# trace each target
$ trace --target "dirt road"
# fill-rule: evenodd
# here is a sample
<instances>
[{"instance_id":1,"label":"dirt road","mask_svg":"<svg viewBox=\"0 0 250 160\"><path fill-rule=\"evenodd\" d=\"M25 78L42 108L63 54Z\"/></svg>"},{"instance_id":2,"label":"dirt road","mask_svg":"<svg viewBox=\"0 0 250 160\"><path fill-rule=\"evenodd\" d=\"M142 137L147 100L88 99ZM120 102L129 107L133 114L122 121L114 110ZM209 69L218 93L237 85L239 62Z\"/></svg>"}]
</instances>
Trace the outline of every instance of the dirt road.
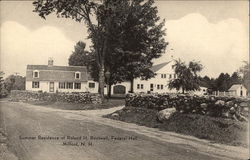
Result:
<instances>
[{"instance_id":1,"label":"dirt road","mask_svg":"<svg viewBox=\"0 0 250 160\"><path fill-rule=\"evenodd\" d=\"M204 160L217 159L246 159L247 155L246 149L242 148L218 145L194 138L171 133L163 132L148 128L127 123L114 121L109 119L101 118L101 115L114 111L114 109L95 111L69 111L52 109L20 103L10 102L5 101L0 103L0 114L3 118L2 122L8 136L8 149L12 152L21 160L113 160L133 159L140 160L149 160L153 159L176 160L200 159Z\"/></svg>"}]
</instances>

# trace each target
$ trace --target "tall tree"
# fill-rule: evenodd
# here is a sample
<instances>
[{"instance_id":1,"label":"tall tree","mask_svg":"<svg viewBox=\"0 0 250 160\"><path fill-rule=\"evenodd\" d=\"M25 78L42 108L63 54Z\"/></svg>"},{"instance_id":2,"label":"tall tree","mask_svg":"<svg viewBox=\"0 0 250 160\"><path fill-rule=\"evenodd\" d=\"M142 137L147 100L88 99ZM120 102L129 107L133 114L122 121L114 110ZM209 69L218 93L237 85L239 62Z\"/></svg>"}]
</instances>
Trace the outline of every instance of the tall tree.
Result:
<instances>
[{"instance_id":1,"label":"tall tree","mask_svg":"<svg viewBox=\"0 0 250 160\"><path fill-rule=\"evenodd\" d=\"M177 78L173 80L171 80L169 84L169 88L172 89L174 88L178 90L182 89L182 93L186 93L184 92L187 91L198 90L200 85L199 77L198 76L198 72L200 72L203 68L202 64L201 64L198 62L192 61L187 65L179 59L180 60L176 60L174 65L173 66L175 73L177 76Z\"/></svg>"},{"instance_id":2,"label":"tall tree","mask_svg":"<svg viewBox=\"0 0 250 160\"><path fill-rule=\"evenodd\" d=\"M111 85L121 81L125 81L129 80L131 83L131 92L133 92L133 79L140 77L146 79L153 77L154 73L150 69L152 65L152 59L160 57L164 51L168 43L166 43L163 36L165 35L164 25L164 21L159 23L160 18L157 14L157 8L153 6L154 2L153 0L144 1L142 0L132 0L127 7L120 5L123 8L116 10L114 10L114 14L119 15L120 19L124 18L124 20L118 23L112 21L112 37L109 38L111 44L109 50L110 54L105 58L107 58L106 63L107 68L111 73L110 79L108 83ZM120 15L122 9L124 15Z\"/></svg>"},{"instance_id":3,"label":"tall tree","mask_svg":"<svg viewBox=\"0 0 250 160\"><path fill-rule=\"evenodd\" d=\"M104 56L107 54L108 42L108 35L110 32L109 28L110 22L110 18L108 14L104 20L104 23L99 23L100 21L99 17L103 14L108 12L102 12L111 8L107 2L108 0L99 1L85 0L36 0L32 3L35 7L34 11L38 13L41 17L45 19L45 17L54 12L58 17L71 18L78 22L84 21L88 29L89 35L93 44L95 59L98 66L100 94L103 102L104 99L104 70L105 70L104 66L105 60Z\"/></svg>"},{"instance_id":4,"label":"tall tree","mask_svg":"<svg viewBox=\"0 0 250 160\"><path fill-rule=\"evenodd\" d=\"M104 73L108 71L111 73L110 82L111 84L126 79L130 79L141 76L152 76L152 73L148 74L150 66L152 66L151 59L159 57L166 45L163 36L164 32L162 31L163 23L157 24L159 20L156 7L153 7L154 0L134 0L130 1L126 0L105 0L101 1L83 0L35 0L33 3L36 12L43 18L53 12L59 17L71 18L79 22L83 21L86 23L93 46L93 52L95 56L95 63L98 68L99 83L100 87L100 92L103 99L104 91L104 79L105 81Z\"/></svg>"}]
</instances>

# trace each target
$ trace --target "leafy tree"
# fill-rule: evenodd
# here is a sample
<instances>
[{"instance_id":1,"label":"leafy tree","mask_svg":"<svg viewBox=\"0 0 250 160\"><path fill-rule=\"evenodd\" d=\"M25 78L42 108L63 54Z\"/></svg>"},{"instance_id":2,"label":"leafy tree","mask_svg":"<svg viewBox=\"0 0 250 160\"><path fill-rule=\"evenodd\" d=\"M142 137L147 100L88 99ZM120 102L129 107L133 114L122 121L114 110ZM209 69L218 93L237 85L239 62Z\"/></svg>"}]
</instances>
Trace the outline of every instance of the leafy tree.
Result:
<instances>
[{"instance_id":1,"label":"leafy tree","mask_svg":"<svg viewBox=\"0 0 250 160\"><path fill-rule=\"evenodd\" d=\"M237 72L235 72L231 75L230 80L230 86L232 86L234 84L241 84L242 83L242 79L241 78Z\"/></svg>"},{"instance_id":2,"label":"leafy tree","mask_svg":"<svg viewBox=\"0 0 250 160\"><path fill-rule=\"evenodd\" d=\"M185 93L185 91L197 90L199 89L200 81L198 77L198 72L200 72L203 68L203 66L198 62L192 61L187 65L179 59L180 60L176 60L174 65L173 66L175 73L177 76L177 78L173 80L171 80L169 84L169 88L172 89L174 88L178 90L182 89L182 93Z\"/></svg>"},{"instance_id":3,"label":"leafy tree","mask_svg":"<svg viewBox=\"0 0 250 160\"><path fill-rule=\"evenodd\" d=\"M216 85L215 90L222 91L227 91L229 89L230 85L230 78L231 78L229 74L227 73L221 73L217 79L216 77L215 83Z\"/></svg>"},{"instance_id":4,"label":"leafy tree","mask_svg":"<svg viewBox=\"0 0 250 160\"><path fill-rule=\"evenodd\" d=\"M153 77L154 73L149 69L152 65L151 59L160 57L164 50L167 44L163 37L165 33L163 29L164 21L160 23L160 19L157 15L157 8L153 7L154 1L150 0L143 2L143 0L133 0L129 2L125 0L112 1L104 1L104 5L99 7L102 8L97 13L97 19L100 26L105 26L106 22L110 24L106 34L107 54L104 55L104 60L105 72L110 72L110 77L108 82L106 79L106 83L110 86L119 82L130 80L133 86L133 79L141 76L144 80ZM91 74L95 80L98 75L97 64L93 61L91 61ZM104 8L111 5L112 9ZM75 56L77 61L81 59ZM110 21L105 20L108 16ZM93 52L96 51L94 46ZM84 55L81 57L88 57ZM90 32L90 38L92 35ZM132 87L131 91L133 91Z\"/></svg>"},{"instance_id":5,"label":"leafy tree","mask_svg":"<svg viewBox=\"0 0 250 160\"><path fill-rule=\"evenodd\" d=\"M24 90L25 88L25 77L23 77L19 75L11 75L5 79L4 82L4 87L9 93L12 90Z\"/></svg>"},{"instance_id":6,"label":"leafy tree","mask_svg":"<svg viewBox=\"0 0 250 160\"><path fill-rule=\"evenodd\" d=\"M74 50L70 56L68 60L69 64L69 65L78 66L88 66L86 67L90 66L90 62L93 56L92 57L91 53L85 50L86 44L84 42L80 41L75 45Z\"/></svg>"},{"instance_id":7,"label":"leafy tree","mask_svg":"<svg viewBox=\"0 0 250 160\"><path fill-rule=\"evenodd\" d=\"M244 65L241 67L240 68L238 73L241 75L242 79L242 81L245 87L247 87L248 93L249 96L250 94L250 73L249 66L249 62L245 61L243 61Z\"/></svg>"},{"instance_id":8,"label":"leafy tree","mask_svg":"<svg viewBox=\"0 0 250 160\"><path fill-rule=\"evenodd\" d=\"M32 3L35 7L34 11L38 13L41 17L45 19L45 17L54 12L58 17L71 18L78 22L85 22L88 29L89 35L93 44L95 58L98 69L99 78L100 94L103 101L104 99L104 73L105 69L104 65L105 61L105 56L108 52L107 53L108 45L108 36L110 32L110 28L111 20L112 16L110 16L109 11L113 9L108 0L101 1L83 0L36 0ZM105 18L102 16L105 15Z\"/></svg>"},{"instance_id":9,"label":"leafy tree","mask_svg":"<svg viewBox=\"0 0 250 160\"><path fill-rule=\"evenodd\" d=\"M5 97L7 96L8 92L5 88L4 81L3 77L4 73L3 71L0 71L0 98Z\"/></svg>"},{"instance_id":10,"label":"leafy tree","mask_svg":"<svg viewBox=\"0 0 250 160\"><path fill-rule=\"evenodd\" d=\"M164 25L164 21L159 23L160 18L157 14L157 8L153 6L154 2L153 0L149 0L144 3L143 4L143 0L134 0L131 4L127 13L127 19L124 24L122 28L123 33L120 37L119 48L114 48L116 49L114 53L116 55L123 55L121 56L116 56L119 57L119 64L123 67L117 67L116 75L117 79L122 78L122 80L129 80L131 83L131 92L133 92L133 83L134 79L140 77L143 79L147 79L153 77L154 73L150 69L152 66L152 59L160 57L164 51L168 43L166 43L163 36L165 35Z\"/></svg>"}]
</instances>

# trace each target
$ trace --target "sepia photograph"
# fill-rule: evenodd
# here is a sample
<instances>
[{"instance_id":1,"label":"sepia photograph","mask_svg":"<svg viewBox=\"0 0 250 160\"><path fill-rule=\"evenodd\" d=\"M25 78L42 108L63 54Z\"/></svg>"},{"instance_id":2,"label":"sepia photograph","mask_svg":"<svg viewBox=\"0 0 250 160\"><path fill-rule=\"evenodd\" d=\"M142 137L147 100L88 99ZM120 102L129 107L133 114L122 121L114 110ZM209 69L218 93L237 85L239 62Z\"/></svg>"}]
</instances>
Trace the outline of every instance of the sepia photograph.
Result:
<instances>
[{"instance_id":1,"label":"sepia photograph","mask_svg":"<svg viewBox=\"0 0 250 160\"><path fill-rule=\"evenodd\" d=\"M0 160L188 160L250 160L249 143L250 74L249 65L249 0L62 0L0 0Z\"/></svg>"}]
</instances>

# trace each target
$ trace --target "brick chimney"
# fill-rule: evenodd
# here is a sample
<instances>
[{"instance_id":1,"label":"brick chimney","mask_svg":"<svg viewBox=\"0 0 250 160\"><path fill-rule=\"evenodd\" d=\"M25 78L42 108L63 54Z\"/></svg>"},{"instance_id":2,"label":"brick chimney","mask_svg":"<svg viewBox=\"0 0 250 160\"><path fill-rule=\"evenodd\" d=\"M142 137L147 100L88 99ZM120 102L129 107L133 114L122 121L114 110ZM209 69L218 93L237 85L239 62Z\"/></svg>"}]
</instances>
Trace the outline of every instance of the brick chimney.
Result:
<instances>
[{"instance_id":1,"label":"brick chimney","mask_svg":"<svg viewBox=\"0 0 250 160\"><path fill-rule=\"evenodd\" d=\"M48 60L48 66L53 66L53 58L51 56Z\"/></svg>"}]
</instances>

